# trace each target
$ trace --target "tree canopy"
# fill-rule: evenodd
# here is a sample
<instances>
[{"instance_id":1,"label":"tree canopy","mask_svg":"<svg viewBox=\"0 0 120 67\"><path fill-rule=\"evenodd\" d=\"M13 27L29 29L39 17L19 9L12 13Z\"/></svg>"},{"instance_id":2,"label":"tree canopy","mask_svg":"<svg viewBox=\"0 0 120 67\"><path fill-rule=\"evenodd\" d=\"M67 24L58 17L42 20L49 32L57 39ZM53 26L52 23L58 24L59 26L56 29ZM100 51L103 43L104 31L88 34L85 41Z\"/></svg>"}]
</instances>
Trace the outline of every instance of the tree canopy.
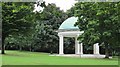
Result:
<instances>
[{"instance_id":1,"label":"tree canopy","mask_svg":"<svg viewBox=\"0 0 120 67\"><path fill-rule=\"evenodd\" d=\"M93 2L87 3L89 2L82 3L84 2L79 2L75 4L75 16L79 17L78 22L77 21L75 25L77 25L80 29L80 31L84 31L84 34L83 32L82 36L79 37L80 41L84 43L85 44L93 44L97 43L102 44L102 42L105 47L106 51L106 58L110 57L109 56L108 48L113 45L116 46L118 46L120 44L119 42L120 36L119 38L120 34L120 26L119 17L120 15L119 10L120 6L120 2Z\"/></svg>"},{"instance_id":2,"label":"tree canopy","mask_svg":"<svg viewBox=\"0 0 120 67\"><path fill-rule=\"evenodd\" d=\"M5 48L4 44L5 38L9 36L9 35L13 35L24 34L22 33L27 34L28 34L32 28L31 28L33 24L33 20L30 20L34 17L32 16L33 14L33 4L35 3L27 3L13 2L15 3L11 2L6 2L4 3L3 1L2 6L2 26L3 24L2 29L2 54L4 54L4 46Z\"/></svg>"},{"instance_id":3,"label":"tree canopy","mask_svg":"<svg viewBox=\"0 0 120 67\"><path fill-rule=\"evenodd\" d=\"M35 51L44 51L48 52L47 51L52 53L53 52L57 52L58 50L57 46L58 48L58 38L57 34L56 30L57 31L59 27L62 23L67 17L67 15L57 7L56 6L55 4L49 4L44 8L43 12L37 14L36 19L37 17L36 21L36 25L35 27L36 31L35 29L36 33L33 35L37 36L35 38L34 46L36 47L34 47Z\"/></svg>"}]
</instances>

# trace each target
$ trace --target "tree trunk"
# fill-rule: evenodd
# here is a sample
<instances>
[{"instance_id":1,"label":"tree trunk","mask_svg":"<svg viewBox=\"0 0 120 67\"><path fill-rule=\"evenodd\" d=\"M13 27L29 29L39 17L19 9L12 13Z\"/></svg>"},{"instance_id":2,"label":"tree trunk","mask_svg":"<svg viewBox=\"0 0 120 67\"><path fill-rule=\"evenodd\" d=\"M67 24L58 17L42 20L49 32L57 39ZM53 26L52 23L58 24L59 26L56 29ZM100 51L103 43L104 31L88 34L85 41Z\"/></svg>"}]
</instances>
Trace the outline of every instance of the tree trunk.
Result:
<instances>
[{"instance_id":1,"label":"tree trunk","mask_svg":"<svg viewBox=\"0 0 120 67\"><path fill-rule=\"evenodd\" d=\"M30 52L32 52L32 46L31 44L29 48Z\"/></svg>"},{"instance_id":2,"label":"tree trunk","mask_svg":"<svg viewBox=\"0 0 120 67\"><path fill-rule=\"evenodd\" d=\"M19 50L22 51L22 47L23 46L19 45Z\"/></svg>"},{"instance_id":3,"label":"tree trunk","mask_svg":"<svg viewBox=\"0 0 120 67\"><path fill-rule=\"evenodd\" d=\"M50 54L53 54L53 50L52 45L53 44L49 43L49 48Z\"/></svg>"},{"instance_id":4,"label":"tree trunk","mask_svg":"<svg viewBox=\"0 0 120 67\"><path fill-rule=\"evenodd\" d=\"M5 45L4 44L5 38L6 37L2 36L2 43L1 54L5 54Z\"/></svg>"},{"instance_id":5,"label":"tree trunk","mask_svg":"<svg viewBox=\"0 0 120 67\"><path fill-rule=\"evenodd\" d=\"M108 58L109 60L109 54L108 43L105 43L105 58Z\"/></svg>"}]
</instances>

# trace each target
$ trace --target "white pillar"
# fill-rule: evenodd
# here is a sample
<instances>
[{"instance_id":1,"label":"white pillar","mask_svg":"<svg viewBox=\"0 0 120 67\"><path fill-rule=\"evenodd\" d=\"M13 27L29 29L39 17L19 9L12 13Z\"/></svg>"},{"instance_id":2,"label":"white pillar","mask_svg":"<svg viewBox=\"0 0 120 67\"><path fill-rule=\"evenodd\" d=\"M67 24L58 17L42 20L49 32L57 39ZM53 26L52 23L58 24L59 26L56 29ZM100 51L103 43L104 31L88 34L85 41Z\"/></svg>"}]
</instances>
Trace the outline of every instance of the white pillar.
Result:
<instances>
[{"instance_id":1,"label":"white pillar","mask_svg":"<svg viewBox=\"0 0 120 67\"><path fill-rule=\"evenodd\" d=\"M64 52L63 45L64 47L63 42L63 36L61 34L59 37L59 54L64 54Z\"/></svg>"},{"instance_id":2,"label":"white pillar","mask_svg":"<svg viewBox=\"0 0 120 67\"><path fill-rule=\"evenodd\" d=\"M80 44L79 45L79 40L78 42L77 37L75 37L75 54L83 54L83 47L82 43Z\"/></svg>"},{"instance_id":3,"label":"white pillar","mask_svg":"<svg viewBox=\"0 0 120 67\"><path fill-rule=\"evenodd\" d=\"M81 43L80 46L80 54L83 54L83 43Z\"/></svg>"},{"instance_id":4,"label":"white pillar","mask_svg":"<svg viewBox=\"0 0 120 67\"><path fill-rule=\"evenodd\" d=\"M99 54L99 45L98 44L100 43L96 43L95 45L94 43L94 54Z\"/></svg>"},{"instance_id":5,"label":"white pillar","mask_svg":"<svg viewBox=\"0 0 120 67\"><path fill-rule=\"evenodd\" d=\"M78 42L77 37L75 37L75 54L80 54L80 49L79 40Z\"/></svg>"}]
</instances>

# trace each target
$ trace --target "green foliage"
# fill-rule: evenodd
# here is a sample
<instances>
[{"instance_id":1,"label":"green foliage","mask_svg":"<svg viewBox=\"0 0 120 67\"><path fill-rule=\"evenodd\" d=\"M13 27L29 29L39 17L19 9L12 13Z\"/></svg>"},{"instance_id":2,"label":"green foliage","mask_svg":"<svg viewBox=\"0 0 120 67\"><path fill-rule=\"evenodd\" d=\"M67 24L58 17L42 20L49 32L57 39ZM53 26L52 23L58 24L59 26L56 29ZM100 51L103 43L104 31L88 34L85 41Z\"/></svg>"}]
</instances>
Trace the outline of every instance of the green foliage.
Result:
<instances>
[{"instance_id":1,"label":"green foliage","mask_svg":"<svg viewBox=\"0 0 120 67\"><path fill-rule=\"evenodd\" d=\"M14 32L27 33L28 30L30 30L30 26L31 28L33 22L29 22L32 20L29 20L33 17L31 17L33 8L31 6L33 3L28 4L30 3L13 3L9 2L7 3L2 3L2 13L3 25L3 29L2 27L3 31L3 36L8 36L10 34L14 34Z\"/></svg>"},{"instance_id":2,"label":"green foliage","mask_svg":"<svg viewBox=\"0 0 120 67\"><path fill-rule=\"evenodd\" d=\"M69 17L70 17L74 16L75 12L75 6L73 6L68 10L66 11L68 12L66 12L68 16Z\"/></svg>"},{"instance_id":3,"label":"green foliage","mask_svg":"<svg viewBox=\"0 0 120 67\"><path fill-rule=\"evenodd\" d=\"M68 18L69 17L54 4L48 4L48 6L45 6L45 7L42 13L38 12L33 13L33 5L34 3L3 3L4 8L3 9L3 21L4 19L3 26L3 37L5 37L5 41L6 49L17 49L21 50L38 51L42 51L54 53L52 52L58 52L58 42L59 44L58 37L57 32L56 32L64 20ZM44 6L45 4L45 2L41 5L39 6ZM11 26L12 25L14 26ZM5 31L6 30L8 31Z\"/></svg>"},{"instance_id":4,"label":"green foliage","mask_svg":"<svg viewBox=\"0 0 120 67\"><path fill-rule=\"evenodd\" d=\"M9 37L11 35L18 35L18 37L20 33L21 34L27 35L31 34L32 27L34 23L33 20L34 22L34 18L32 21L33 16L31 15L34 15L33 11L33 7L34 3L30 3L26 2L28 3L14 2L2 2L2 26L3 24L2 29L2 54L4 54L4 46L5 48L4 44L6 37Z\"/></svg>"},{"instance_id":5,"label":"green foliage","mask_svg":"<svg viewBox=\"0 0 120 67\"><path fill-rule=\"evenodd\" d=\"M55 4L49 4L44 8L43 12L39 13L37 13L36 18L37 18L36 21L36 25L34 29L35 29L34 40L34 51L44 51L53 53L54 52L58 52L58 36L56 31L57 31L60 25L67 17L67 15L57 7L56 6Z\"/></svg>"},{"instance_id":6,"label":"green foliage","mask_svg":"<svg viewBox=\"0 0 120 67\"><path fill-rule=\"evenodd\" d=\"M74 25L77 25L80 29L80 31L84 31L84 33L79 37L80 41L84 43L84 44L88 44L101 43L99 44L104 43L106 49L106 53L108 53L108 46L114 46L112 45L117 46L119 43L120 45L119 41L120 37L119 38L120 30L119 32L120 28L120 23L118 17L119 19L120 14L118 9L120 8L120 2L104 2L106 3L100 2L92 2L88 3L78 2L77 4L76 2L75 8L76 12L75 14L78 18L79 16L79 19L77 23Z\"/></svg>"}]
</instances>

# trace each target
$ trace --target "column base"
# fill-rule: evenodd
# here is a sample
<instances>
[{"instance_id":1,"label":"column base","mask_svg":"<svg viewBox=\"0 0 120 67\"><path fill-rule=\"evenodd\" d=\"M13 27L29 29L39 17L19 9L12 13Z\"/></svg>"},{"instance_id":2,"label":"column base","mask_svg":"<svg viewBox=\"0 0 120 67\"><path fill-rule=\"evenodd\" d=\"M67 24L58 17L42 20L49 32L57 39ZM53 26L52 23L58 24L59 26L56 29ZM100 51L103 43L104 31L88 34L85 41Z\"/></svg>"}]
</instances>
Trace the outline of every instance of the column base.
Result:
<instances>
[{"instance_id":1,"label":"column base","mask_svg":"<svg viewBox=\"0 0 120 67\"><path fill-rule=\"evenodd\" d=\"M93 54L96 55L101 55L99 54Z\"/></svg>"},{"instance_id":2,"label":"column base","mask_svg":"<svg viewBox=\"0 0 120 67\"><path fill-rule=\"evenodd\" d=\"M81 55L79 54L74 54L77 55Z\"/></svg>"},{"instance_id":3,"label":"column base","mask_svg":"<svg viewBox=\"0 0 120 67\"><path fill-rule=\"evenodd\" d=\"M60 53L59 55L64 55L64 53Z\"/></svg>"}]
</instances>

